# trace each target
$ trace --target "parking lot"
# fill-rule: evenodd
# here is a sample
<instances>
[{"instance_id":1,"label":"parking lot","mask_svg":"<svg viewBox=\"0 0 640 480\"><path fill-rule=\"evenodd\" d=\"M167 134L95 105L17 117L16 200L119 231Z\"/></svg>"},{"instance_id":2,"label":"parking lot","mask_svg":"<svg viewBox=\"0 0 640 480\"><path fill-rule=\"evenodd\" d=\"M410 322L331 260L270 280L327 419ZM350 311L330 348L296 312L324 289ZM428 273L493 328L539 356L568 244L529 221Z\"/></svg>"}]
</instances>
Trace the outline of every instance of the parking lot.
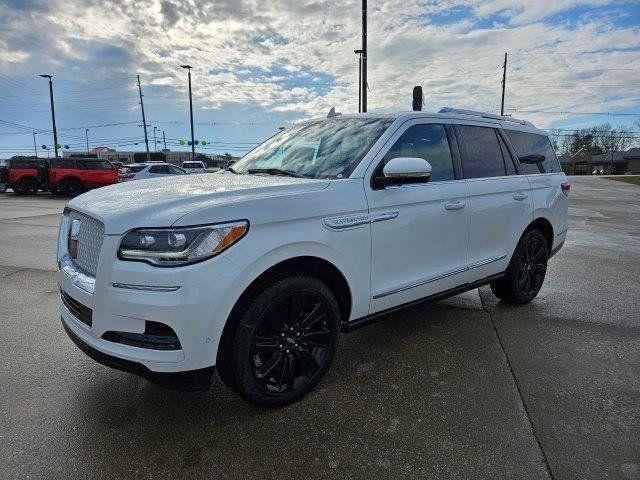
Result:
<instances>
[{"instance_id":1,"label":"parking lot","mask_svg":"<svg viewBox=\"0 0 640 480\"><path fill-rule=\"evenodd\" d=\"M54 257L57 226L65 201L46 194L23 198L10 193L0 195L0 370L2 415L0 421L0 478L256 478L527 478L640 479L640 187L595 177L572 177L570 229L566 247L551 261L544 288L533 303L518 308L498 302L487 287L434 304L398 313L381 322L342 337L340 349L330 372L316 390L296 405L273 411L258 410L237 398L217 380L210 392L186 393L165 390L136 377L98 365L80 352L65 335L60 324Z\"/></svg>"}]
</instances>

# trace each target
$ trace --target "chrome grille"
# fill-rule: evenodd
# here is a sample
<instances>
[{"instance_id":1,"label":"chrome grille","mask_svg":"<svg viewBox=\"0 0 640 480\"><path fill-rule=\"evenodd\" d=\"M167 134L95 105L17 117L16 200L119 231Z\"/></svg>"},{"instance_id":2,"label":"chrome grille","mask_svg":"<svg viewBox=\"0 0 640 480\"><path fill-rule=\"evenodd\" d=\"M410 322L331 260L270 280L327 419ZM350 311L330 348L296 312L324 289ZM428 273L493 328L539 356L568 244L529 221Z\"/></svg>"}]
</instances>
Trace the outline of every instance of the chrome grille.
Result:
<instances>
[{"instance_id":1,"label":"chrome grille","mask_svg":"<svg viewBox=\"0 0 640 480\"><path fill-rule=\"evenodd\" d=\"M100 221L86 215L71 210L69 213L70 224L75 219L79 219L81 222L77 240L77 256L71 260L78 268L95 277L98 265L100 250L102 245L104 233L104 225Z\"/></svg>"}]
</instances>

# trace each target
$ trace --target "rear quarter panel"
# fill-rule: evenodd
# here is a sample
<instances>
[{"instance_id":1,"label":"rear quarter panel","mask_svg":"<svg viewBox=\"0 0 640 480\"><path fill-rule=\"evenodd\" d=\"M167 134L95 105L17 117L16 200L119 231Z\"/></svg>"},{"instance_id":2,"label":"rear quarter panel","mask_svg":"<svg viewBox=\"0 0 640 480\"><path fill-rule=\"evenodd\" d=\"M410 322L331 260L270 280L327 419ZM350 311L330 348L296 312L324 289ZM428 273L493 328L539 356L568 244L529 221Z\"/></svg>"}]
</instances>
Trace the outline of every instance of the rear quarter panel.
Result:
<instances>
[{"instance_id":1,"label":"rear quarter panel","mask_svg":"<svg viewBox=\"0 0 640 480\"><path fill-rule=\"evenodd\" d=\"M561 184L567 181L567 176L563 173L550 173L548 174L540 174L528 175L534 205L533 218L545 218L550 222L553 228L554 239L553 246L554 248L564 240L568 226L568 197L561 191Z\"/></svg>"}]
</instances>

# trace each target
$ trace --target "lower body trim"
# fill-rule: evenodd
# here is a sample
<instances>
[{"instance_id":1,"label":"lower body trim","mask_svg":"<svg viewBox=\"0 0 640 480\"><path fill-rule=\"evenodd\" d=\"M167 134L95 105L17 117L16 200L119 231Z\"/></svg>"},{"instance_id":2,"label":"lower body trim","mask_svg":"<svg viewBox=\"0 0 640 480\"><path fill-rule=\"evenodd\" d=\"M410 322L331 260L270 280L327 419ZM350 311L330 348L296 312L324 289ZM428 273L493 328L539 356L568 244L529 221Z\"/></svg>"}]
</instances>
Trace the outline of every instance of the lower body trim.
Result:
<instances>
[{"instance_id":1,"label":"lower body trim","mask_svg":"<svg viewBox=\"0 0 640 480\"><path fill-rule=\"evenodd\" d=\"M504 277L505 273L502 272L471 283L467 283L451 289L426 297L397 306L363 317L342 323L341 328L342 332L347 333L358 329L376 322L391 314L404 309L425 303L429 303L444 299L487 284Z\"/></svg>"}]
</instances>

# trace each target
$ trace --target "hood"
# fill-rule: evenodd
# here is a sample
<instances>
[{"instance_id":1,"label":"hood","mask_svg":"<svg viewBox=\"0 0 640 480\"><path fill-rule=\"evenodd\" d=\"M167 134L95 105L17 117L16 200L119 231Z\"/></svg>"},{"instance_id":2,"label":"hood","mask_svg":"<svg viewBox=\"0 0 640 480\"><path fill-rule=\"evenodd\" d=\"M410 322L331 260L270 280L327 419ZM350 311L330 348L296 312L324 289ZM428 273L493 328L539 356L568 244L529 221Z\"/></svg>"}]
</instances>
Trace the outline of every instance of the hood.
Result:
<instances>
[{"instance_id":1,"label":"hood","mask_svg":"<svg viewBox=\"0 0 640 480\"><path fill-rule=\"evenodd\" d=\"M79 196L69 202L68 207L101 220L105 226L105 234L121 234L132 228L170 226L188 213L218 205L227 205L262 198L303 193L324 189L330 181L279 176L244 175L228 172L212 174L170 176L156 179L142 180L135 180L93 190ZM230 219L216 219L214 214L210 222L223 221Z\"/></svg>"}]
</instances>

